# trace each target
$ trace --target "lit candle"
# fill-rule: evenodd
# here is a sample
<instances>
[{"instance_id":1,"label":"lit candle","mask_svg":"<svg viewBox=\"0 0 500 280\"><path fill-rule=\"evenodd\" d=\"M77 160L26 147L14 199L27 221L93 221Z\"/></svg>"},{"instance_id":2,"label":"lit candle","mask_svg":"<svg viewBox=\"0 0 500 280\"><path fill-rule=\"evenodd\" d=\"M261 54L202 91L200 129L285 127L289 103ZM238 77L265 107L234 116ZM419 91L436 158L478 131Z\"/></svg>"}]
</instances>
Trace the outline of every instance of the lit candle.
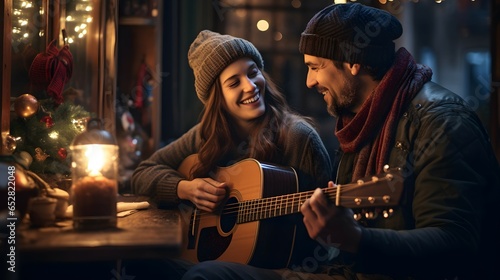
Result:
<instances>
[{"instance_id":1,"label":"lit candle","mask_svg":"<svg viewBox=\"0 0 500 280\"><path fill-rule=\"evenodd\" d=\"M95 129L89 129L80 136L75 139L71 147L72 153L73 222L75 229L98 229L103 228L116 227L116 209L118 184L117 180L118 172L118 146L113 144L114 142L113 137L103 142L103 135L108 135L101 130L97 130ZM92 144L95 142L101 142L98 144Z\"/></svg>"}]
</instances>

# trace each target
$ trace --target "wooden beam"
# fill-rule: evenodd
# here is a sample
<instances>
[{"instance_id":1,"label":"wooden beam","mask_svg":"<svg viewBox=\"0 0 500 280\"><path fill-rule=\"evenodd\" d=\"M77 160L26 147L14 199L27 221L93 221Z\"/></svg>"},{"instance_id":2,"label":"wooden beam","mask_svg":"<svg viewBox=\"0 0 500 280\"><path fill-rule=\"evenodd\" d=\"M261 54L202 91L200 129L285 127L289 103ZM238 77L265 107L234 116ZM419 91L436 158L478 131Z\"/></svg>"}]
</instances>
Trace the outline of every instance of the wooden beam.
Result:
<instances>
[{"instance_id":1,"label":"wooden beam","mask_svg":"<svg viewBox=\"0 0 500 280\"><path fill-rule=\"evenodd\" d=\"M6 145L6 139L10 131L10 106L11 84L11 57L12 19L11 15L12 11L12 0L4 0L0 5L2 11L2 15L0 21L3 22L3 28L0 29L0 33L2 41L0 48L2 55L0 59L2 67L0 71L2 79L1 105L0 112L0 126L1 136L0 155L5 155L10 154Z\"/></svg>"}]
</instances>

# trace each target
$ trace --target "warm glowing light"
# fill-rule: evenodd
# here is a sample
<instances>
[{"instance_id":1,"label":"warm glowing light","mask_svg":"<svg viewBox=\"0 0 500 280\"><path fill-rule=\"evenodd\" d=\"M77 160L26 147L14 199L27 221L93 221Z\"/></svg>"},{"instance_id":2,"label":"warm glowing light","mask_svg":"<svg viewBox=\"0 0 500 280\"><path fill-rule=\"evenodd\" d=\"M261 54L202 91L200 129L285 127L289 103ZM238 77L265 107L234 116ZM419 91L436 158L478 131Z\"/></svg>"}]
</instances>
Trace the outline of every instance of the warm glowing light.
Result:
<instances>
[{"instance_id":1,"label":"warm glowing light","mask_svg":"<svg viewBox=\"0 0 500 280\"><path fill-rule=\"evenodd\" d=\"M77 119L72 119L71 121L72 123L75 127L77 129L81 132L85 131L86 127L86 121L85 119L81 119L75 120Z\"/></svg>"},{"instance_id":2,"label":"warm glowing light","mask_svg":"<svg viewBox=\"0 0 500 280\"><path fill-rule=\"evenodd\" d=\"M263 31L267 31L269 28L269 23L265 20L260 20L257 22L257 26L258 30Z\"/></svg>"},{"instance_id":3,"label":"warm glowing light","mask_svg":"<svg viewBox=\"0 0 500 280\"><path fill-rule=\"evenodd\" d=\"M103 148L102 145L86 145L86 148L85 155L88 161L87 169L90 176L100 176L102 175L102 171L105 161L107 157Z\"/></svg>"},{"instance_id":4,"label":"warm glowing light","mask_svg":"<svg viewBox=\"0 0 500 280\"><path fill-rule=\"evenodd\" d=\"M55 131L51 132L47 135L52 139L58 139L59 135L59 133Z\"/></svg>"},{"instance_id":5,"label":"warm glowing light","mask_svg":"<svg viewBox=\"0 0 500 280\"><path fill-rule=\"evenodd\" d=\"M22 1L21 6L21 7L26 8L32 8L33 6L32 2L26 1Z\"/></svg>"}]
</instances>

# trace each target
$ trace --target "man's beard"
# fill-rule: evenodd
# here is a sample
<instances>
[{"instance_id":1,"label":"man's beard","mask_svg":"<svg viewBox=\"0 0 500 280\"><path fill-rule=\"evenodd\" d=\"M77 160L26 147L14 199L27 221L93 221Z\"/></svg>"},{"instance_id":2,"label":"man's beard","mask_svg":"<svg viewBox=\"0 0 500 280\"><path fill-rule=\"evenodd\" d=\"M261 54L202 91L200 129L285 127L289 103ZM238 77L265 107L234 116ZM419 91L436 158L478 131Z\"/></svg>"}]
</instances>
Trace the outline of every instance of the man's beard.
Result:
<instances>
[{"instance_id":1,"label":"man's beard","mask_svg":"<svg viewBox=\"0 0 500 280\"><path fill-rule=\"evenodd\" d=\"M353 113L353 108L358 102L358 96L359 86L352 80L345 79L344 82L345 86L342 93L338 96L341 96L341 99L337 99L332 96L334 95L329 92L331 94L332 100L331 104L327 104L327 110L329 114L335 117L341 116L345 114L352 115Z\"/></svg>"}]
</instances>

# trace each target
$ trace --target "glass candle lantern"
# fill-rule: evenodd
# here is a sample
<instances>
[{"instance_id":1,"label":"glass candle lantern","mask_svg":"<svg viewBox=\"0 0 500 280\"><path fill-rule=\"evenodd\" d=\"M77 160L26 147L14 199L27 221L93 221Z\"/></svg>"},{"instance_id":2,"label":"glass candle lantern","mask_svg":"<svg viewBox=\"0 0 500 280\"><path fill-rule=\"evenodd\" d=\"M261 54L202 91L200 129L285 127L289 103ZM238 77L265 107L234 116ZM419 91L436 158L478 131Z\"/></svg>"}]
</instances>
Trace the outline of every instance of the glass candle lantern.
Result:
<instances>
[{"instance_id":1,"label":"glass candle lantern","mask_svg":"<svg viewBox=\"0 0 500 280\"><path fill-rule=\"evenodd\" d=\"M73 222L74 228L80 230L110 228L116 227L117 220L116 215L116 207L118 191L118 147L110 133L100 128L100 121L96 120L92 120L88 122L87 131L77 136L70 147L72 159L72 180L73 202Z\"/></svg>"}]
</instances>

